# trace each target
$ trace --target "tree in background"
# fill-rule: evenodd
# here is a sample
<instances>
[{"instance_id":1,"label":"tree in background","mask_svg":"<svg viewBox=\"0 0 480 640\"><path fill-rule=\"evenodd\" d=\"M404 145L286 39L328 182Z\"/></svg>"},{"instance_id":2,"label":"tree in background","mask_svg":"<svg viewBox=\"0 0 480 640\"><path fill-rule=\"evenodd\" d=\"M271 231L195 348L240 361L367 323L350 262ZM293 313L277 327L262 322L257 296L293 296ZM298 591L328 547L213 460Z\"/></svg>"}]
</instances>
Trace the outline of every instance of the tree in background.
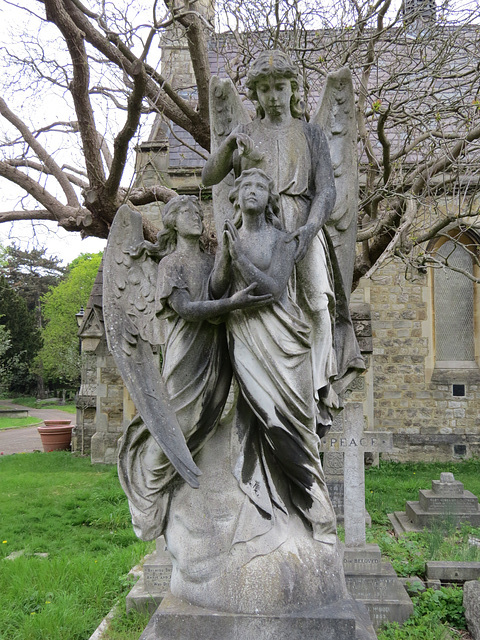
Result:
<instances>
[{"instance_id":1,"label":"tree in background","mask_svg":"<svg viewBox=\"0 0 480 640\"><path fill-rule=\"evenodd\" d=\"M400 5L389 0L339 0L312 2L308 0L237 0L217 7L217 31L213 29L211 0L114 2L67 0L17 0L7 3L8 18L17 20L16 35L3 51L2 62L7 65L0 101L0 115L5 126L0 164L0 177L16 186L20 194L18 206L0 213L0 222L20 220L51 220L65 229L106 238L116 210L126 201L133 205L167 200L176 194L164 187L132 188L124 171L142 126L151 114L159 114L191 135L200 153L209 150L209 56L229 47L226 70L236 82L244 78L247 65L259 49L274 46L287 50L301 67L307 105L311 109L325 74L346 64L352 70L357 98L357 118L362 164L356 279L394 255L416 266L432 265L433 256L424 250L427 241L460 225L472 228L478 224L478 189L480 170L480 69L477 58L480 45L479 0L437 0L408 0ZM158 45L167 31L176 28L185 35L194 75L193 87L178 86L178 77L169 77L168 65L160 66ZM155 230L145 221L145 236L154 241ZM45 117L45 104L49 98L52 106Z\"/></svg>"},{"instance_id":2,"label":"tree in background","mask_svg":"<svg viewBox=\"0 0 480 640\"><path fill-rule=\"evenodd\" d=\"M10 347L11 343L10 337L10 333L5 326L0 324L0 392L2 393L8 390L10 383L10 372L7 365L4 357L6 353Z\"/></svg>"},{"instance_id":3,"label":"tree in background","mask_svg":"<svg viewBox=\"0 0 480 640\"><path fill-rule=\"evenodd\" d=\"M42 332L43 340L43 345L38 355L37 361L41 361L43 365L43 373L46 383L67 387L74 387L79 384L80 376L80 361L78 328L75 315L79 312L80 308L86 306L101 262L102 254L97 254L83 254L74 260L68 267L66 277L43 296L42 301L43 314L46 322Z\"/></svg>"},{"instance_id":4,"label":"tree in background","mask_svg":"<svg viewBox=\"0 0 480 640\"><path fill-rule=\"evenodd\" d=\"M46 256L46 247L24 251L14 245L6 248L0 248L0 274L4 276L9 285L24 299L30 312L34 314L37 326L41 330L44 323L42 315L41 300L42 296L64 276L66 268L62 266L59 258ZM45 388L43 376L43 368L40 358L37 357L34 370L37 380L36 396L43 399L45 392Z\"/></svg>"},{"instance_id":5,"label":"tree in background","mask_svg":"<svg viewBox=\"0 0 480 640\"><path fill-rule=\"evenodd\" d=\"M42 296L64 276L66 268L61 265L61 259L56 257L48 257L46 247L42 247L28 251L24 251L15 245L0 249L0 273L10 285L25 301L29 310L35 312L39 327L42 325L40 300Z\"/></svg>"},{"instance_id":6,"label":"tree in background","mask_svg":"<svg viewBox=\"0 0 480 640\"><path fill-rule=\"evenodd\" d=\"M0 276L0 325L4 327L2 331L4 337L9 343L2 357L2 366L7 373L9 391L21 393L30 393L36 389L36 377L32 369L33 362L41 346L41 338L40 331L37 326L34 313L29 311L25 301L10 285L4 277Z\"/></svg>"}]
</instances>

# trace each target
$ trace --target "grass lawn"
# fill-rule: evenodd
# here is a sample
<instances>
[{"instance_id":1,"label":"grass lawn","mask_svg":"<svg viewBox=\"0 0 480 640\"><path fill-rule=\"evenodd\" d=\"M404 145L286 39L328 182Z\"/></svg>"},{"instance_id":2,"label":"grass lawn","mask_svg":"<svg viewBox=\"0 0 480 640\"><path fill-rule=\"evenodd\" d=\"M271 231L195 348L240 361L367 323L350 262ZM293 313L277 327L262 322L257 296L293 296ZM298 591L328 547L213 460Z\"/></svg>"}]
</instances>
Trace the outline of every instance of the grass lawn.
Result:
<instances>
[{"instance_id":1,"label":"grass lawn","mask_svg":"<svg viewBox=\"0 0 480 640\"><path fill-rule=\"evenodd\" d=\"M0 570L0 640L87 640L119 597L131 588L127 573L151 548L151 544L138 541L132 530L127 502L118 481L115 467L92 466L88 458L78 458L67 452L52 452L47 455L38 453L13 455L0 458ZM4 559L11 554L23 554L15 559Z\"/></svg>"},{"instance_id":2,"label":"grass lawn","mask_svg":"<svg viewBox=\"0 0 480 640\"><path fill-rule=\"evenodd\" d=\"M74 414L76 413L76 407L74 403L68 403L64 405L61 405L54 401L53 402L43 401L41 403L37 402L36 397L25 396L21 396L21 397L9 399L11 403L27 407L40 409L41 408L52 408L69 413ZM9 408L6 406L2 407L3 408Z\"/></svg>"},{"instance_id":3,"label":"grass lawn","mask_svg":"<svg viewBox=\"0 0 480 640\"><path fill-rule=\"evenodd\" d=\"M88 459L75 457L65 451L47 454L22 454L0 458L0 514L0 558L19 552L24 553L14 560L0 559L0 590L2 601L0 609L0 640L87 640L117 600L121 604L104 640L137 640L148 621L145 615L126 614L124 597L132 585L126 574L154 545L137 541L132 531L127 502L119 485L115 468L90 464ZM397 541L392 535L386 513L404 509L406 500L418 500L418 489L430 489L432 479L438 479L442 471L451 471L473 494L480 495L479 461L467 461L457 464L402 465L382 462L380 467L366 470L366 506L372 517L372 528L367 531L367 539L380 545L384 559L391 561L399 575L424 575L426 560L480 560L480 548L468 544L468 536L480 537L480 530L465 526L458 530L446 523L444 530L411 534ZM378 633L379 640L448 640L459 638L464 624L461 588L435 590L413 595L415 614L403 627L393 624Z\"/></svg>"},{"instance_id":4,"label":"grass lawn","mask_svg":"<svg viewBox=\"0 0 480 640\"><path fill-rule=\"evenodd\" d=\"M19 428L34 425L38 425L43 423L38 418L30 417L18 418L14 418L0 417L0 430L4 429Z\"/></svg>"}]
</instances>

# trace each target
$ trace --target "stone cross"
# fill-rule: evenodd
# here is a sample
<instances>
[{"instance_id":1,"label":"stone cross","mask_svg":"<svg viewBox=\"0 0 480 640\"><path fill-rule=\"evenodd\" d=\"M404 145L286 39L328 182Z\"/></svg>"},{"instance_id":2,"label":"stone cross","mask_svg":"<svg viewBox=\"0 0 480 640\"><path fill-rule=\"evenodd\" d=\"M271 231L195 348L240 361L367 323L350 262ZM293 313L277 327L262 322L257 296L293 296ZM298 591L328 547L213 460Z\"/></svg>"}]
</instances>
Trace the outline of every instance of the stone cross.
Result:
<instances>
[{"instance_id":1,"label":"stone cross","mask_svg":"<svg viewBox=\"0 0 480 640\"><path fill-rule=\"evenodd\" d=\"M347 547L364 547L366 543L365 530L365 492L364 453L390 451L392 447L392 434L374 431L370 432L364 430L363 403L346 403L344 411L344 434L333 433L321 439L321 450L329 452L333 451L344 452L344 483L345 543Z\"/></svg>"}]
</instances>

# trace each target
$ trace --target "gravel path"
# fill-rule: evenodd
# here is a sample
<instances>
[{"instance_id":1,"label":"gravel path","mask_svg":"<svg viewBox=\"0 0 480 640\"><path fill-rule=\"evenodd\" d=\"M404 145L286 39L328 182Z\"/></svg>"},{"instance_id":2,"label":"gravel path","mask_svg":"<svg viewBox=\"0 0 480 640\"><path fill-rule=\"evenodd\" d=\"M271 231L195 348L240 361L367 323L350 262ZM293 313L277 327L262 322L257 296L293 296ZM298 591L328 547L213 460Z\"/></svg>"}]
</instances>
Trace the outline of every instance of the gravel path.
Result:
<instances>
[{"instance_id":1,"label":"gravel path","mask_svg":"<svg viewBox=\"0 0 480 640\"><path fill-rule=\"evenodd\" d=\"M43 451L40 437L36 426L16 429L8 429L0 430L0 455L39 451ZM27 409L29 417L35 417L40 422L46 419L71 419L74 426L76 416L60 410L50 408L44 409L35 409L18 405L2 400L1 405L10 406L14 409Z\"/></svg>"}]
</instances>

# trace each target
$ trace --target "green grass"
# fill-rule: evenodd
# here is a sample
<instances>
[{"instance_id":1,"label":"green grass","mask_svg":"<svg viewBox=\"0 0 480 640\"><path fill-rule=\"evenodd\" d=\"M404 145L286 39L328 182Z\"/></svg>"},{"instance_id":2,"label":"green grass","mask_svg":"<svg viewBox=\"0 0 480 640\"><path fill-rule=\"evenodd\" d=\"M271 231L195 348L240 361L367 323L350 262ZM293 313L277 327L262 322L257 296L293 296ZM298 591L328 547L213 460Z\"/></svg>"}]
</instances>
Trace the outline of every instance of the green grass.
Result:
<instances>
[{"instance_id":1,"label":"green grass","mask_svg":"<svg viewBox=\"0 0 480 640\"><path fill-rule=\"evenodd\" d=\"M0 560L0 592L3 598L0 613L0 640L87 640L117 600L121 604L104 640L138 640L149 618L137 613L125 614L125 596L132 585L126 574L153 546L137 540L132 531L127 502L120 487L114 468L90 464L88 459L75 457L65 451L48 454L24 454L0 458L0 559L15 551L24 551L23 555L15 560ZM404 510L406 500L418 500L418 490L430 488L432 479L438 479L441 471L452 471L468 490L480 496L479 461L467 461L456 464L403 465L382 462L380 467L366 471L366 504L374 524L367 532L367 539L379 543L384 558L391 561L400 575L424 575L426 560L480 560L478 548L468 546L468 536L480 537L480 530L465 526L458 530L446 521L445 526L434 531L411 534L398 540L393 537L386 514L395 510ZM460 588L421 592L413 596L415 615L403 626L392 624L377 634L380 640L448 640L459 637L458 632L464 625ZM36 555L47 552L47 557Z\"/></svg>"},{"instance_id":2,"label":"green grass","mask_svg":"<svg viewBox=\"0 0 480 640\"><path fill-rule=\"evenodd\" d=\"M9 402L19 405L31 408L42 409L48 409L52 408L69 413L74 414L76 413L76 407L74 403L68 403L64 405L61 405L56 402L49 402L44 400L39 403L35 397L27 396L23 396L15 398L9 399ZM2 408L8 408L7 406Z\"/></svg>"},{"instance_id":3,"label":"green grass","mask_svg":"<svg viewBox=\"0 0 480 640\"><path fill-rule=\"evenodd\" d=\"M132 587L126 574L152 547L138 540L132 530L127 502L118 481L115 467L92 466L87 458L77 458L66 452L53 452L45 455L35 453L0 457L0 513L0 592L3 598L0 613L0 640L87 640L118 598ZM15 560L4 559L13 552L24 552Z\"/></svg>"},{"instance_id":4,"label":"green grass","mask_svg":"<svg viewBox=\"0 0 480 640\"><path fill-rule=\"evenodd\" d=\"M42 423L39 418L30 417L18 418L14 418L0 417L0 430L6 429L19 428L25 427L33 425L38 425Z\"/></svg>"}]
</instances>

